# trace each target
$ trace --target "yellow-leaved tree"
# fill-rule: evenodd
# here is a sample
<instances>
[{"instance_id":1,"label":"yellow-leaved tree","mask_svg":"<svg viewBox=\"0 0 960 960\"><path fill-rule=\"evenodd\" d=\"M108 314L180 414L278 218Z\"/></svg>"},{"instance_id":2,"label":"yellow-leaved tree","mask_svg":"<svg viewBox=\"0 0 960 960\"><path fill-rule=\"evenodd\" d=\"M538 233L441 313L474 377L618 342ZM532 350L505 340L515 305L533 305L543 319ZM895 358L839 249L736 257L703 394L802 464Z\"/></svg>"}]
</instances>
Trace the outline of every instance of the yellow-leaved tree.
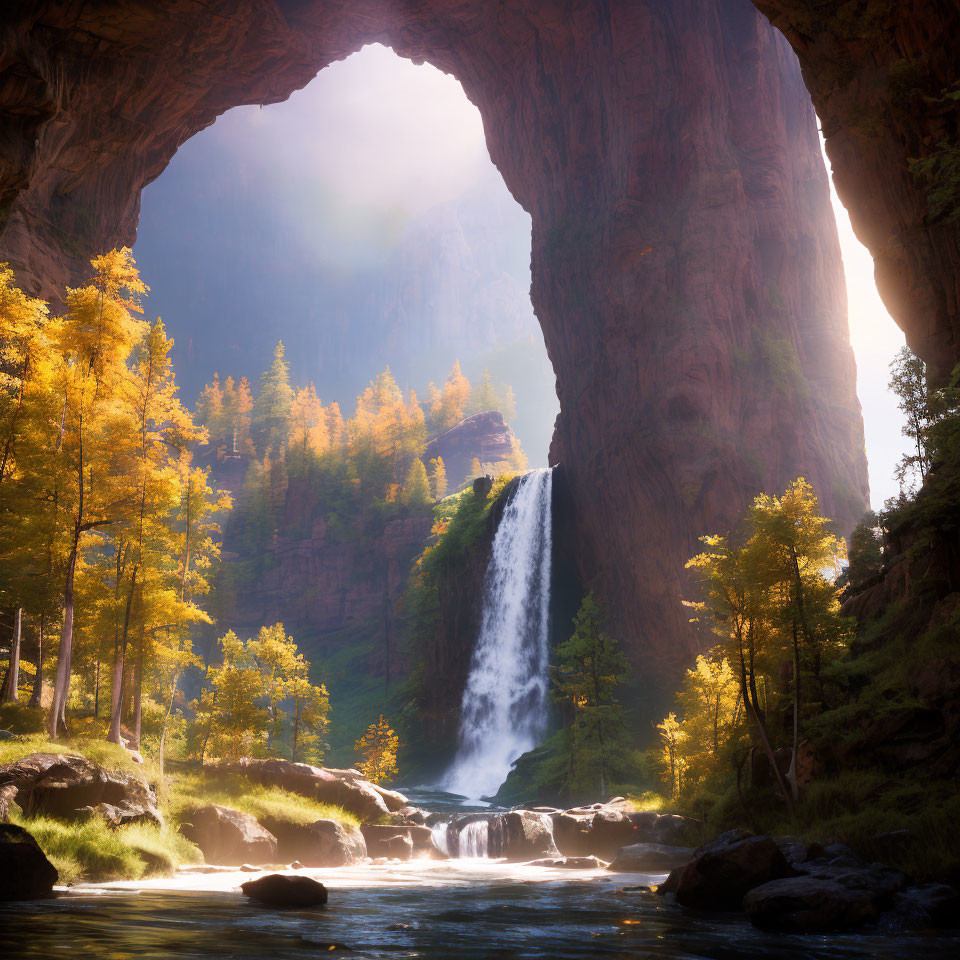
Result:
<instances>
[{"instance_id":1,"label":"yellow-leaved tree","mask_svg":"<svg viewBox=\"0 0 960 960\"><path fill-rule=\"evenodd\" d=\"M383 783L391 781L397 774L397 756L399 748L399 737L381 713L376 722L370 724L366 732L355 744L355 750L362 757L357 766L367 779L375 783Z\"/></svg>"}]
</instances>

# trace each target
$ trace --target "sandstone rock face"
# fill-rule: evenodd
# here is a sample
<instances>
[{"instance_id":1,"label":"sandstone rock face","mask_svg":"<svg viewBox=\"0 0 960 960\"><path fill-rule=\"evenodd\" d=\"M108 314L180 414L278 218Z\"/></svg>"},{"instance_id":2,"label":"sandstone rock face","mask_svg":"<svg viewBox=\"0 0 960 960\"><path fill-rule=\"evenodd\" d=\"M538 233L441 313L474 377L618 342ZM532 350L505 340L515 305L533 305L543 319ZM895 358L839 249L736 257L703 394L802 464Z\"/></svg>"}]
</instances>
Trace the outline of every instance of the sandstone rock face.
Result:
<instances>
[{"instance_id":1,"label":"sandstone rock face","mask_svg":"<svg viewBox=\"0 0 960 960\"><path fill-rule=\"evenodd\" d=\"M663 815L647 812L631 812L615 805L599 805L575 808L552 815L554 837L558 850L566 856L581 856L594 855L609 861L615 858L626 849L638 844L665 845L676 848L677 841L689 834L694 821L675 815Z\"/></svg>"},{"instance_id":2,"label":"sandstone rock face","mask_svg":"<svg viewBox=\"0 0 960 960\"><path fill-rule=\"evenodd\" d=\"M130 774L109 771L80 756L53 754L32 754L18 761L0 767L0 794L8 804L14 800L27 815L44 814L64 818L78 818L94 814L101 815L116 826L134 822L163 823L154 792L144 781Z\"/></svg>"},{"instance_id":3,"label":"sandstone rock face","mask_svg":"<svg viewBox=\"0 0 960 960\"><path fill-rule=\"evenodd\" d=\"M378 538L349 543L330 535L322 519L311 526L303 522L311 535L297 538L278 536L274 542L271 562L261 580L236 597L230 619L253 630L260 624L278 621L304 626L321 635L353 626L366 625L375 633L382 632L385 615L393 626L393 609L406 584L410 565L426 544L433 521L432 515L413 515L388 520ZM292 481L287 492L286 524L296 526L300 517L309 518L316 496ZM227 540L225 547L235 546Z\"/></svg>"},{"instance_id":4,"label":"sandstone rock face","mask_svg":"<svg viewBox=\"0 0 960 960\"><path fill-rule=\"evenodd\" d=\"M497 817L490 822L489 832L490 856L501 857L511 861L531 861L556 852L556 848L547 818L543 815L527 811L514 811Z\"/></svg>"},{"instance_id":5,"label":"sandstone rock face","mask_svg":"<svg viewBox=\"0 0 960 960\"><path fill-rule=\"evenodd\" d=\"M754 0L756 6L784 33L798 55L822 127L838 194L848 211L857 236L873 253L879 291L914 351L928 362L933 378L945 378L960 359L960 220L951 217L960 201L955 189L942 206L930 194L945 185L945 171L929 179L913 168L913 161L948 161L960 135L960 102L943 95L956 86L956 62L960 51L960 10L955 3L930 3L925 0L896 0L853 12L846 0L827 0L813 9L803 0Z\"/></svg>"},{"instance_id":6,"label":"sandstone rock face","mask_svg":"<svg viewBox=\"0 0 960 960\"><path fill-rule=\"evenodd\" d=\"M49 897L58 879L58 873L29 832L14 824L0 823L0 901L28 900Z\"/></svg>"},{"instance_id":7,"label":"sandstone rock face","mask_svg":"<svg viewBox=\"0 0 960 960\"><path fill-rule=\"evenodd\" d=\"M435 849L431 839L431 831L428 827L415 825L375 824L362 824L361 829L370 857L399 857L403 859L420 855L432 855Z\"/></svg>"},{"instance_id":8,"label":"sandstone rock face","mask_svg":"<svg viewBox=\"0 0 960 960\"><path fill-rule=\"evenodd\" d=\"M243 776L255 783L280 787L291 792L326 803L337 804L363 821L376 820L390 812L379 791L355 770L336 770L278 759L260 759L242 758L238 760L222 761L217 768L223 771Z\"/></svg>"},{"instance_id":9,"label":"sandstone rock face","mask_svg":"<svg viewBox=\"0 0 960 960\"><path fill-rule=\"evenodd\" d=\"M617 0L607 3L443 0L263 3L253 0L168 0L130 10L127 4L68 5L42 0L8 13L0 65L0 107L6 118L0 138L0 251L31 291L55 296L65 281L86 277L88 255L135 238L140 189L160 174L179 144L232 105L282 100L331 62L375 40L454 74L483 113L491 157L533 222L532 297L556 374L560 407L551 458L562 463L576 516L571 549L583 581L607 596L619 616L619 631L649 673L672 672L697 649L679 599L687 590L683 564L702 533L727 530L758 490L775 490L802 473L816 486L826 511L848 528L866 504L867 482L853 361L848 341L839 251L810 101L791 49L746 0Z\"/></svg>"},{"instance_id":10,"label":"sandstone rock face","mask_svg":"<svg viewBox=\"0 0 960 960\"><path fill-rule=\"evenodd\" d=\"M283 908L294 908L326 905L329 896L324 885L308 877L272 874L241 884L241 889L246 896L268 906Z\"/></svg>"},{"instance_id":11,"label":"sandstone rock face","mask_svg":"<svg viewBox=\"0 0 960 960\"><path fill-rule=\"evenodd\" d=\"M671 846L653 843L638 843L621 848L609 866L610 870L616 872L667 873L686 864L689 860L693 852L691 848Z\"/></svg>"},{"instance_id":12,"label":"sandstone rock face","mask_svg":"<svg viewBox=\"0 0 960 960\"><path fill-rule=\"evenodd\" d=\"M357 827L344 825L336 821L325 819L318 820L310 824L298 824L272 817L261 817L259 823L277 839L277 858L281 861L294 860L307 867L334 867L352 864L367 856L367 850L363 835Z\"/></svg>"},{"instance_id":13,"label":"sandstone rock face","mask_svg":"<svg viewBox=\"0 0 960 960\"><path fill-rule=\"evenodd\" d=\"M495 411L485 411L467 418L428 442L423 458L425 462L436 457L443 457L450 489L454 489L469 476L473 459L478 458L482 464L493 463L510 458L515 437L509 425L505 423L501 414Z\"/></svg>"},{"instance_id":14,"label":"sandstone rock face","mask_svg":"<svg viewBox=\"0 0 960 960\"><path fill-rule=\"evenodd\" d=\"M260 825L256 819L248 814L216 804L211 804L185 813L180 828L181 833L200 848L207 863L234 865L246 863L271 863L277 861L277 840L270 832Z\"/></svg>"}]
</instances>

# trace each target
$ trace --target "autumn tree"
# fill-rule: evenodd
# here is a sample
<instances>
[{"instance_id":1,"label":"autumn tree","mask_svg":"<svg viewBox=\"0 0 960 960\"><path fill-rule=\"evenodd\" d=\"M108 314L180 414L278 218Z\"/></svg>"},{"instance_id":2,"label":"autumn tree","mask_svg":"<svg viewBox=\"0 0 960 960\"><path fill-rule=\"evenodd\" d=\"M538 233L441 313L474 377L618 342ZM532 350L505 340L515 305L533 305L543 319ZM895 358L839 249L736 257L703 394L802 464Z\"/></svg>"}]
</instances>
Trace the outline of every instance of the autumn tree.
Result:
<instances>
[{"instance_id":1,"label":"autumn tree","mask_svg":"<svg viewBox=\"0 0 960 960\"><path fill-rule=\"evenodd\" d=\"M666 718L658 724L656 728L660 738L665 770L670 784L671 796L675 798L680 796L686 783L685 778L688 766L685 748L689 735L675 712L670 712Z\"/></svg>"},{"instance_id":2,"label":"autumn tree","mask_svg":"<svg viewBox=\"0 0 960 960\"><path fill-rule=\"evenodd\" d=\"M435 430L446 430L462 420L466 414L471 393L471 386L469 381L463 373L460 366L459 360L456 360L440 392L433 426Z\"/></svg>"},{"instance_id":3,"label":"autumn tree","mask_svg":"<svg viewBox=\"0 0 960 960\"><path fill-rule=\"evenodd\" d=\"M139 298L146 290L127 247L93 259L95 278L85 286L66 290L67 316L63 328L60 350L63 358L58 392L63 396L63 418L52 457L60 506L65 519L66 561L61 632L48 732L55 738L65 732L65 708L70 686L76 571L84 539L95 529L116 523L133 501L133 493L116 453L129 447L125 440L134 430L123 402L129 354L144 332L144 324L132 315L140 309Z\"/></svg>"},{"instance_id":4,"label":"autumn tree","mask_svg":"<svg viewBox=\"0 0 960 960\"><path fill-rule=\"evenodd\" d=\"M328 693L324 684L316 685L311 684L306 669L300 669L290 681L288 693L292 704L290 715L291 741L291 760L317 763L322 761L327 748L326 737L329 726L330 703Z\"/></svg>"},{"instance_id":5,"label":"autumn tree","mask_svg":"<svg viewBox=\"0 0 960 960\"><path fill-rule=\"evenodd\" d=\"M425 467L421 459L417 458L413 461L403 487L402 501L405 506L418 507L427 506L431 500L431 492Z\"/></svg>"},{"instance_id":6,"label":"autumn tree","mask_svg":"<svg viewBox=\"0 0 960 960\"><path fill-rule=\"evenodd\" d=\"M687 564L698 573L705 600L690 605L699 611L721 641L717 654L732 665L739 687L739 700L790 810L794 811L798 795L797 766L803 705L825 697L823 668L843 651L849 638L849 624L840 616L837 584L827 575L838 568L843 545L828 529L810 485L800 477L779 497L763 495L756 498L737 540L718 536L701 537L706 549ZM769 690L775 689L775 678L788 676L791 694L791 764L785 777L776 762L774 738L770 726Z\"/></svg>"},{"instance_id":7,"label":"autumn tree","mask_svg":"<svg viewBox=\"0 0 960 960\"><path fill-rule=\"evenodd\" d=\"M361 758L358 767L363 775L373 783L387 783L397 776L397 756L399 748L399 738L381 713L376 722L370 724L364 735L355 742L355 750Z\"/></svg>"},{"instance_id":8,"label":"autumn tree","mask_svg":"<svg viewBox=\"0 0 960 960\"><path fill-rule=\"evenodd\" d=\"M444 498L447 490L447 475L445 465L442 457L438 457L430 459L430 473L429 477L430 491L433 500L438 501Z\"/></svg>"}]
</instances>

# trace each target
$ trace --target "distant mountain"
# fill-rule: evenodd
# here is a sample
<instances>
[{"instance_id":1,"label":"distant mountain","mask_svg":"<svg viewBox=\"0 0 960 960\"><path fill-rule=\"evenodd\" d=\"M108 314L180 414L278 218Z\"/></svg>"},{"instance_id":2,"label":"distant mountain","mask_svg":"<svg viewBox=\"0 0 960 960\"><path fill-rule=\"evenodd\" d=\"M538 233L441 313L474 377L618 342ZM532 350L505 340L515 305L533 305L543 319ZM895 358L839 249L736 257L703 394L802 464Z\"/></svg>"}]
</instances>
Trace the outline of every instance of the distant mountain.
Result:
<instances>
[{"instance_id":1,"label":"distant mountain","mask_svg":"<svg viewBox=\"0 0 960 960\"><path fill-rule=\"evenodd\" d=\"M163 175L144 192L136 257L151 291L147 315L161 314L176 342L175 359L184 397L191 403L214 371L255 380L267 363L277 338L283 338L295 382L314 381L322 400L338 399L347 411L373 372L389 364L401 384L423 391L428 380L441 378L458 357L469 377L477 377L486 364L496 376L508 355L523 382L512 381L519 402L515 429L534 465L544 462L557 406L552 372L529 298L530 220L510 196L494 167L462 195L407 219L395 211L377 209L345 210L329 197L316 206L334 211L308 220L296 198L304 183L279 184L262 175L259 158L224 154L224 145L201 134L186 144Z\"/></svg>"}]
</instances>

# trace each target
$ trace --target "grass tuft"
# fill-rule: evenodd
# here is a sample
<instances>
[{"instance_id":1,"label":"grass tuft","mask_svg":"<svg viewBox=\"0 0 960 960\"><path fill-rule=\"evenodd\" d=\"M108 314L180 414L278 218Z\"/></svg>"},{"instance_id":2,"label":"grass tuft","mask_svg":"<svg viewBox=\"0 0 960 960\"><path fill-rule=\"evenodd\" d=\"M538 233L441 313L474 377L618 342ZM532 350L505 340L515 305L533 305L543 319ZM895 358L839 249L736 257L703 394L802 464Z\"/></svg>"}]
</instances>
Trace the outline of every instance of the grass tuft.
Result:
<instances>
[{"instance_id":1,"label":"grass tuft","mask_svg":"<svg viewBox=\"0 0 960 960\"><path fill-rule=\"evenodd\" d=\"M170 875L181 862L203 862L198 850L168 825L162 828L152 825L136 824L114 830L98 817L82 822L69 822L46 816L26 817L18 816L15 821L30 832L58 871L60 884L69 884L81 881L95 882L122 879L135 879L150 875Z\"/></svg>"},{"instance_id":2,"label":"grass tuft","mask_svg":"<svg viewBox=\"0 0 960 960\"><path fill-rule=\"evenodd\" d=\"M166 808L173 819L178 822L184 812L206 804L215 803L245 812L258 819L268 818L305 826L320 819L332 819L346 826L359 826L359 818L339 806L321 803L278 788L254 784L240 776L220 773L178 772L175 778L168 778Z\"/></svg>"}]
</instances>

